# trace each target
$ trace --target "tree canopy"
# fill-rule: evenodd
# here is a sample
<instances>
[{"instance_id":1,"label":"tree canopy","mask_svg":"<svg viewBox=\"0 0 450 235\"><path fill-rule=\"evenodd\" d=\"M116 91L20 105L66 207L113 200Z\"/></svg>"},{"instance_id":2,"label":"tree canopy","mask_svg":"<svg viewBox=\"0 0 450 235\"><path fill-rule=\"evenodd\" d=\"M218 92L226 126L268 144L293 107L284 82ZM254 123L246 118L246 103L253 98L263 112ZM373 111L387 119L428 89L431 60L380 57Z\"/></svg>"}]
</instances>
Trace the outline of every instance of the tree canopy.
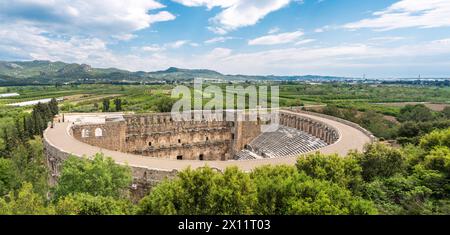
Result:
<instances>
[{"instance_id":1,"label":"tree canopy","mask_svg":"<svg viewBox=\"0 0 450 235\"><path fill-rule=\"evenodd\" d=\"M76 193L87 193L96 196L108 196L116 198L120 198L126 193L127 189L131 184L131 169L126 166L122 166L115 164L111 158L106 158L101 154L97 154L91 159L80 159L76 157L69 157L62 166L61 174L58 180L58 184L54 190L55 198L59 198Z\"/></svg>"}]
</instances>

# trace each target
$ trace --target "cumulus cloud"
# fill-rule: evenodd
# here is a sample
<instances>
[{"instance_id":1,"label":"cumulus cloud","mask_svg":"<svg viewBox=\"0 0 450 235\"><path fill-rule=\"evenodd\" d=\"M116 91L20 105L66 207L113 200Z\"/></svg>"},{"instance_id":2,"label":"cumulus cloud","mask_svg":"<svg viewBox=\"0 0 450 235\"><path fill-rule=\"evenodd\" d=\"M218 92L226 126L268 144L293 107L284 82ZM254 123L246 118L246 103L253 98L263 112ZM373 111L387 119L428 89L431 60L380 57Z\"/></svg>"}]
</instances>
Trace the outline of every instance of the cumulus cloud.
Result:
<instances>
[{"instance_id":1,"label":"cumulus cloud","mask_svg":"<svg viewBox=\"0 0 450 235\"><path fill-rule=\"evenodd\" d=\"M0 24L0 54L16 59L40 59L91 64L96 67L114 67L132 70L142 70L146 71L159 70L172 66L190 68L207 68L230 74L300 74L311 73L315 74L350 75L357 73L370 73L370 69L379 76L383 75L384 69L396 67L394 71L405 72L401 74L420 73L420 68L436 68L437 73L443 73L450 65L447 58L450 54L450 38L444 38L427 42L410 44L399 46L390 46L375 44L347 44L332 46L320 46L298 47L293 46L288 48L247 52L234 51L228 48L218 47L205 53L174 56L169 56L163 53L172 48L167 45L150 44L127 53L123 54L113 51L107 47L107 42L97 38L82 38L78 37L66 38L49 38L45 36L47 32L34 26L20 25L8 25ZM186 40L178 40L170 45L191 44ZM297 41L301 42L308 39Z\"/></svg>"},{"instance_id":2,"label":"cumulus cloud","mask_svg":"<svg viewBox=\"0 0 450 235\"><path fill-rule=\"evenodd\" d=\"M373 13L373 18L364 19L362 20L344 25L344 28L351 29L371 28L384 31L387 30L391 30L401 28L407 28L416 27L425 28L448 27L450 26L450 1L446 0L402 0L386 8L385 10Z\"/></svg>"},{"instance_id":3,"label":"cumulus cloud","mask_svg":"<svg viewBox=\"0 0 450 235\"><path fill-rule=\"evenodd\" d=\"M59 60L82 62L85 61L96 62L99 60L106 59L112 55L107 49L105 41L95 38L90 38L72 37L68 39L51 39L42 35L48 33L41 29L31 26L15 24L16 25L8 25L0 24L0 54L9 55L18 59L29 59L50 60L54 61Z\"/></svg>"},{"instance_id":4,"label":"cumulus cloud","mask_svg":"<svg viewBox=\"0 0 450 235\"><path fill-rule=\"evenodd\" d=\"M149 27L153 23L175 19L175 16L166 11L158 11L166 6L154 0L135 0L131 1L113 0L104 1L100 0L51 0L47 1L37 0L3 0L0 9L0 19L4 22L26 22L53 32L61 33L80 34L101 37L112 35L118 38L129 39L132 32Z\"/></svg>"},{"instance_id":5,"label":"cumulus cloud","mask_svg":"<svg viewBox=\"0 0 450 235\"><path fill-rule=\"evenodd\" d=\"M249 46L250 45L271 45L284 44L293 42L297 40L305 34L301 31L293 31L295 32L291 32L276 34L272 34L253 39L248 41Z\"/></svg>"},{"instance_id":6,"label":"cumulus cloud","mask_svg":"<svg viewBox=\"0 0 450 235\"><path fill-rule=\"evenodd\" d=\"M216 48L206 55L198 55L194 58L184 61L184 67L199 67L213 69L225 73L234 74L238 73L243 74L278 74L282 75L291 74L295 75L308 73L313 74L343 75L347 76L373 72L377 76L392 76L392 71L396 71L401 75L413 73L416 75L424 68L436 68L437 73L444 71L445 66L449 66L450 64L446 58L450 55L450 39L446 38L443 39L420 43L398 46L387 46L368 44L347 44L332 46L298 47L292 47L280 49L264 50L253 52L235 52L226 48ZM394 70L384 71L382 69L395 68Z\"/></svg>"},{"instance_id":7,"label":"cumulus cloud","mask_svg":"<svg viewBox=\"0 0 450 235\"><path fill-rule=\"evenodd\" d=\"M241 27L250 26L255 24L270 13L278 10L288 5L292 2L303 2L300 0L172 0L188 7L205 6L209 9L216 7L224 9L209 21L214 25L209 27L210 30L218 34L223 34Z\"/></svg>"}]
</instances>

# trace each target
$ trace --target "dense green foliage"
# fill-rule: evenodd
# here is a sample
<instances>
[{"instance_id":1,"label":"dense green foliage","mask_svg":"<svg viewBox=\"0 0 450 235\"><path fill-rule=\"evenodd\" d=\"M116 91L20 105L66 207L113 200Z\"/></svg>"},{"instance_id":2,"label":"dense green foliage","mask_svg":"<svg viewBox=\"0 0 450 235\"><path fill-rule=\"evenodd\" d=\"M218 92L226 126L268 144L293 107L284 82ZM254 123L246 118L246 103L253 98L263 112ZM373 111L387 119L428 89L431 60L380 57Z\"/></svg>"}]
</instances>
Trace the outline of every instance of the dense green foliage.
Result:
<instances>
[{"instance_id":1,"label":"dense green foliage","mask_svg":"<svg viewBox=\"0 0 450 235\"><path fill-rule=\"evenodd\" d=\"M252 209L255 202L255 187L250 181L250 177L236 168L229 168L223 174L214 171L210 168L203 168L198 170L194 170L188 169L179 173L178 179L163 182L155 188L150 197L143 198L139 207L138 214L248 214L252 213Z\"/></svg>"},{"instance_id":2,"label":"dense green foliage","mask_svg":"<svg viewBox=\"0 0 450 235\"><path fill-rule=\"evenodd\" d=\"M83 159L81 160L75 157L71 157L66 160L61 170L61 175L54 191L56 199L75 193L87 193L96 196L108 196L118 198L124 195L131 182L131 169L117 165L111 158L105 158L100 154L96 154L91 160Z\"/></svg>"},{"instance_id":3,"label":"dense green foliage","mask_svg":"<svg viewBox=\"0 0 450 235\"><path fill-rule=\"evenodd\" d=\"M446 116L447 108L440 112L434 112L421 103L417 105L407 105L401 108L397 117L391 117L389 119L373 110L358 113L355 109L351 108L347 109L339 108L335 105L327 105L321 112L325 114L337 117L357 123L370 131L376 136L383 139L396 139L399 143L404 144L413 143L417 144L420 137L434 130L443 129L450 127L450 119ZM390 120L395 118L396 122Z\"/></svg>"},{"instance_id":4,"label":"dense green foliage","mask_svg":"<svg viewBox=\"0 0 450 235\"><path fill-rule=\"evenodd\" d=\"M133 204L129 200L123 199L116 199L112 197L106 196L94 196L90 194L84 193L75 193L67 196L59 200L55 206L55 210L56 214L63 215L124 215L133 214L135 210Z\"/></svg>"},{"instance_id":5,"label":"dense green foliage","mask_svg":"<svg viewBox=\"0 0 450 235\"><path fill-rule=\"evenodd\" d=\"M336 184L322 180L314 179L298 172L294 167L280 166L276 167L265 167L257 169L249 175L234 168L227 169L223 174L216 172L209 168L205 168L193 171L189 169L180 173L177 179L165 182L159 185L146 197L139 204L138 214L233 214L314 214L372 214L376 211L371 203L360 198L352 196L351 192Z\"/></svg>"}]
</instances>

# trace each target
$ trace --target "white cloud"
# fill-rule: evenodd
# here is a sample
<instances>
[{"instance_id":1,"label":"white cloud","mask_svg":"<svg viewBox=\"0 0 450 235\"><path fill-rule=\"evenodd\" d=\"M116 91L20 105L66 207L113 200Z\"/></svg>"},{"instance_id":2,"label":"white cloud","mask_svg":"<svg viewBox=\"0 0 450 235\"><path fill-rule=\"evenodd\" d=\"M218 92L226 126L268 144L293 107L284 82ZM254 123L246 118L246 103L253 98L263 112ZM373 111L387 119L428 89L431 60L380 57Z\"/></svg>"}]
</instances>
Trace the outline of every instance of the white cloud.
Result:
<instances>
[{"instance_id":1,"label":"white cloud","mask_svg":"<svg viewBox=\"0 0 450 235\"><path fill-rule=\"evenodd\" d=\"M200 46L199 44L194 42L190 42L189 40L177 40L177 41L166 43L162 45L155 44L144 46L139 48L139 50L147 52L160 52L165 51L169 49L178 49L184 46L188 45L192 47L196 47Z\"/></svg>"},{"instance_id":2,"label":"white cloud","mask_svg":"<svg viewBox=\"0 0 450 235\"><path fill-rule=\"evenodd\" d=\"M249 45L269 45L284 44L293 42L297 40L305 34L301 31L296 31L292 32L276 34L273 34L264 36L247 41Z\"/></svg>"},{"instance_id":3,"label":"white cloud","mask_svg":"<svg viewBox=\"0 0 450 235\"><path fill-rule=\"evenodd\" d=\"M294 45L301 45L310 43L316 41L315 39L303 39L305 40L301 40L295 43Z\"/></svg>"},{"instance_id":4,"label":"white cloud","mask_svg":"<svg viewBox=\"0 0 450 235\"><path fill-rule=\"evenodd\" d=\"M379 30L390 30L394 29L416 27L425 28L448 27L450 26L450 1L446 0L402 0L395 3L386 9L385 10L373 13L374 18L370 18L344 25L344 28L351 29L371 28Z\"/></svg>"},{"instance_id":5,"label":"white cloud","mask_svg":"<svg viewBox=\"0 0 450 235\"><path fill-rule=\"evenodd\" d=\"M45 59L55 61L86 63L96 67L114 67L132 70L142 70L146 71L159 70L172 66L190 68L204 68L213 69L224 73L237 74L301 74L310 73L314 74L347 75L370 73L371 70L379 76L390 73L385 71L398 71L408 73L425 74L419 71L424 68L428 71L432 68L441 73L448 73L450 50L450 37L432 41L399 46L387 46L372 44L346 44L334 46L324 46L292 47L274 50L263 50L255 52L240 52L225 48L218 47L206 53L189 55L169 56L163 53L169 48L152 44L123 54L113 51L107 47L106 41L96 38L87 38L73 37L68 39L60 38L49 38L45 36L46 31L32 26L22 25L9 25L0 24L0 54L19 59ZM182 44L189 45L189 41ZM301 42L309 39L305 39L297 42Z\"/></svg>"},{"instance_id":6,"label":"white cloud","mask_svg":"<svg viewBox=\"0 0 450 235\"><path fill-rule=\"evenodd\" d=\"M107 47L107 41L97 38L90 37L50 38L45 35L49 32L33 26L21 24L0 24L0 54L4 58L10 60L39 60L62 61L69 63L84 63L89 64L95 67L113 67L132 70L134 71L141 70L148 71L162 69L176 65L182 66L184 64L179 58L162 54L166 49L157 45L151 45L135 49L128 53L124 54L113 51Z\"/></svg>"},{"instance_id":7,"label":"white cloud","mask_svg":"<svg viewBox=\"0 0 450 235\"><path fill-rule=\"evenodd\" d=\"M159 52L164 50L166 49L157 45L150 45L152 46L147 46L141 47L141 50L148 52Z\"/></svg>"},{"instance_id":8,"label":"white cloud","mask_svg":"<svg viewBox=\"0 0 450 235\"><path fill-rule=\"evenodd\" d=\"M276 33L280 31L280 28L278 27L273 27L275 28L271 28L268 32L268 34L272 34Z\"/></svg>"},{"instance_id":9,"label":"white cloud","mask_svg":"<svg viewBox=\"0 0 450 235\"><path fill-rule=\"evenodd\" d=\"M179 40L177 41L165 44L165 47L168 47L173 49L177 49L189 43L189 41L187 40Z\"/></svg>"},{"instance_id":10,"label":"white cloud","mask_svg":"<svg viewBox=\"0 0 450 235\"><path fill-rule=\"evenodd\" d=\"M209 9L216 7L222 8L223 10L210 20L214 26L207 27L213 32L219 34L223 34L241 27L251 26L257 23L267 15L272 12L276 11L286 6L292 2L303 2L300 0L172 0L184 5L192 7L205 6Z\"/></svg>"},{"instance_id":11,"label":"white cloud","mask_svg":"<svg viewBox=\"0 0 450 235\"><path fill-rule=\"evenodd\" d=\"M385 43L394 42L407 39L405 37L393 36L385 36L383 37L376 37L368 39L368 41L372 42L381 43Z\"/></svg>"},{"instance_id":12,"label":"white cloud","mask_svg":"<svg viewBox=\"0 0 450 235\"><path fill-rule=\"evenodd\" d=\"M238 0L174 0L172 1L177 2L186 6L193 7L205 6L209 9L213 8L214 7L220 7L224 8L229 7L240 1Z\"/></svg>"},{"instance_id":13,"label":"white cloud","mask_svg":"<svg viewBox=\"0 0 450 235\"><path fill-rule=\"evenodd\" d=\"M72 62L81 62L88 61L92 63L95 63L103 59L108 59L111 55L106 46L106 42L97 38L90 38L72 37L68 39L52 39L41 35L47 32L43 30L32 26L21 25L17 24L13 25L8 25L0 24L0 54L9 55L16 58L23 59L50 60L60 60Z\"/></svg>"},{"instance_id":14,"label":"white cloud","mask_svg":"<svg viewBox=\"0 0 450 235\"><path fill-rule=\"evenodd\" d=\"M127 41L137 37L136 35L132 34L122 34L118 35L113 35L113 38L123 41Z\"/></svg>"},{"instance_id":15,"label":"white cloud","mask_svg":"<svg viewBox=\"0 0 450 235\"><path fill-rule=\"evenodd\" d=\"M215 48L205 56L208 60L213 59L218 59L226 57L230 55L231 55L232 51L231 49L225 48Z\"/></svg>"},{"instance_id":16,"label":"white cloud","mask_svg":"<svg viewBox=\"0 0 450 235\"><path fill-rule=\"evenodd\" d=\"M235 38L233 37L216 37L212 38L208 40L207 39L204 43L206 44L221 43Z\"/></svg>"},{"instance_id":17,"label":"white cloud","mask_svg":"<svg viewBox=\"0 0 450 235\"><path fill-rule=\"evenodd\" d=\"M99 37L107 37L111 35L117 38L122 38L129 39L132 32L147 28L153 23L175 19L175 16L166 11L157 11L165 7L165 6L155 0L135 0L131 1L113 0L104 1L102 0L53 0L49 1L33 0L2 0L0 11L0 18L4 22L14 23L17 22L26 22L34 26L46 29L51 32L84 35Z\"/></svg>"},{"instance_id":18,"label":"white cloud","mask_svg":"<svg viewBox=\"0 0 450 235\"><path fill-rule=\"evenodd\" d=\"M450 39L443 39L415 44L405 45L397 47L393 46L388 47L384 46L367 44L346 44L334 46L308 47L295 47L272 50L264 50L256 52L243 53L235 52L225 48L216 48L205 55L195 55L195 59L188 59L183 62L183 67L199 67L211 69L230 74L279 74L283 75L290 74L319 74L357 76L362 74L371 72L377 76L389 76L397 72L401 76L410 73L422 73L421 69L437 68L441 71L446 71L443 66L448 66L450 63L447 58L450 54Z\"/></svg>"}]
</instances>

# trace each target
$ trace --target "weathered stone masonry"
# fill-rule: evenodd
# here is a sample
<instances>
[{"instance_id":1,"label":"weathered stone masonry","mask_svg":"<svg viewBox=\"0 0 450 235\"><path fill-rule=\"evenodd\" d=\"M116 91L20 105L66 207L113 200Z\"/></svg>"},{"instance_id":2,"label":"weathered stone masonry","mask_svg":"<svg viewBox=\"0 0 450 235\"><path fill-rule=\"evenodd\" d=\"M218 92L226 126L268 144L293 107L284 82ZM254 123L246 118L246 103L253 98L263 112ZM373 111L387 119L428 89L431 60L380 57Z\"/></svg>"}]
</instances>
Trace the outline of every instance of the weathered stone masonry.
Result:
<instances>
[{"instance_id":1,"label":"weathered stone masonry","mask_svg":"<svg viewBox=\"0 0 450 235\"><path fill-rule=\"evenodd\" d=\"M169 114L148 114L146 115L124 115L122 120L108 120L104 123L98 124L73 124L68 130L71 136L80 141L101 148L151 157L177 160L230 160L235 153L243 149L245 145L261 134L261 123L257 121L230 122L213 120L192 121L174 122ZM329 144L336 142L339 138L339 132L333 127L314 119L297 114L280 111L279 122L282 125L304 131L317 137ZM134 179L131 187L134 197L138 198L144 195L148 189L165 178L173 178L176 174L177 170L165 170L143 167L131 166ZM51 174L51 184L55 183L60 173L61 164L70 154L59 149L44 138L44 144L47 157L47 161Z\"/></svg>"}]
</instances>

